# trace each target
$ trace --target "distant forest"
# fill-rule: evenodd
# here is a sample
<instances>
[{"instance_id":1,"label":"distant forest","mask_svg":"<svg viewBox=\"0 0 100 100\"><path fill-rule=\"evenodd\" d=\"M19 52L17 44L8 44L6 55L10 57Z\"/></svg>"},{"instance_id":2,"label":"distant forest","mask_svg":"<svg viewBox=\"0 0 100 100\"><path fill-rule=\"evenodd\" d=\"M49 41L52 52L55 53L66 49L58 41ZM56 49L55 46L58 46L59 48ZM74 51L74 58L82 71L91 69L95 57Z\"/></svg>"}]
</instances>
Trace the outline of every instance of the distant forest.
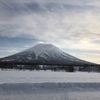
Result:
<instances>
[{"instance_id":1,"label":"distant forest","mask_svg":"<svg viewBox=\"0 0 100 100\"><path fill-rule=\"evenodd\" d=\"M17 64L19 65L11 64L0 64L1 71L2 70L14 69L17 70L28 70L32 71L33 70L38 70L36 71L40 70L44 70L47 71L45 70L58 71L73 72L78 71L93 72L100 72L100 66L99 65L95 66L97 65L94 66L90 65L92 66L88 65L79 66L69 65L21 65Z\"/></svg>"}]
</instances>

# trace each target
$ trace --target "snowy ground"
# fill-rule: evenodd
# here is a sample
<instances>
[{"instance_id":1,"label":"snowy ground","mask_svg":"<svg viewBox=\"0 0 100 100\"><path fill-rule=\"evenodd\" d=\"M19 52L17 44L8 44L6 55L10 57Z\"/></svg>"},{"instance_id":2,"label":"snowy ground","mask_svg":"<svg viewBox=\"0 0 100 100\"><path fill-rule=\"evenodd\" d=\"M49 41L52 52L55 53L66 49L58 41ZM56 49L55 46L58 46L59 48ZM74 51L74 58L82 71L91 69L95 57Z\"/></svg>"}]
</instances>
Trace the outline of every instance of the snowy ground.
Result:
<instances>
[{"instance_id":1,"label":"snowy ground","mask_svg":"<svg viewBox=\"0 0 100 100\"><path fill-rule=\"evenodd\" d=\"M88 82L100 82L100 73L92 72L91 73L85 72L72 72L74 73L66 72L60 72L44 71L27 71L29 70L23 71L17 71L11 70L13 71L9 70L11 71L1 71L0 69L0 84L5 83L37 83L52 82L58 82L56 83L61 82L75 82L73 83L79 82L77 83L83 82L81 83L85 82L83 83Z\"/></svg>"},{"instance_id":2,"label":"snowy ground","mask_svg":"<svg viewBox=\"0 0 100 100\"><path fill-rule=\"evenodd\" d=\"M69 73L67 72L60 72L42 71L5 71L1 71L0 69L0 100L100 100L100 73L96 73L80 72Z\"/></svg>"}]
</instances>

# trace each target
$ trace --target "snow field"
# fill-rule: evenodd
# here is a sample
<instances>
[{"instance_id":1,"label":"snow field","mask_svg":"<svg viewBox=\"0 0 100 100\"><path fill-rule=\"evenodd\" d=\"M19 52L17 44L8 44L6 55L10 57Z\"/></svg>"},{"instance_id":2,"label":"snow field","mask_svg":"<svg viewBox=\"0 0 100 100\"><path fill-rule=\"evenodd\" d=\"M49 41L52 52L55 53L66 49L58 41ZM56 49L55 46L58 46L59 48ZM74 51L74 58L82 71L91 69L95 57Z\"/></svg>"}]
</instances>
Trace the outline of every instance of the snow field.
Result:
<instances>
[{"instance_id":1,"label":"snow field","mask_svg":"<svg viewBox=\"0 0 100 100\"><path fill-rule=\"evenodd\" d=\"M42 71L16 71L12 70L4 71L0 70L0 100L100 100L100 73L96 73L92 72L91 73L85 72L76 72L72 73L66 72L60 72Z\"/></svg>"},{"instance_id":2,"label":"snow field","mask_svg":"<svg viewBox=\"0 0 100 100\"><path fill-rule=\"evenodd\" d=\"M44 71L27 71L29 70L23 71L13 71L15 70L1 71L0 69L0 84L7 83L41 83L48 82L53 83L51 82L55 83L53 82L57 83L66 82L66 83L68 82L72 82L77 83L75 82L82 83L80 82L84 83L88 83L87 82L91 83L96 82L96 83L100 82L100 73L96 73L92 72L91 73L85 72L75 72L71 73L67 72L60 72Z\"/></svg>"}]
</instances>

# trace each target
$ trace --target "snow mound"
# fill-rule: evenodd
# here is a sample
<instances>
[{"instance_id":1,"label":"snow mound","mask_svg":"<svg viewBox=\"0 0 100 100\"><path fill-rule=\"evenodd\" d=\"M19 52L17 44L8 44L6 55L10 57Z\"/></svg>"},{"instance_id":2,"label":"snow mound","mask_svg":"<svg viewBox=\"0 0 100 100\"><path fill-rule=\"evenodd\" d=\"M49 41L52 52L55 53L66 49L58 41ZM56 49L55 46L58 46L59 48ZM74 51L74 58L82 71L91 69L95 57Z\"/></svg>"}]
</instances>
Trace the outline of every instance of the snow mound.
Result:
<instances>
[{"instance_id":1,"label":"snow mound","mask_svg":"<svg viewBox=\"0 0 100 100\"><path fill-rule=\"evenodd\" d=\"M100 83L39 83L31 84L27 83L17 84L9 84L5 83L7 84L1 84L0 87L0 100L100 100Z\"/></svg>"},{"instance_id":2,"label":"snow mound","mask_svg":"<svg viewBox=\"0 0 100 100\"><path fill-rule=\"evenodd\" d=\"M62 92L66 92L64 93L68 92L77 91L77 92L82 91L80 92L89 91L87 92L92 91L100 91L100 83L33 83L35 84L31 83L33 84L29 83L18 83L10 84L4 83L6 84L0 84L0 91L3 91L1 92L0 93L0 95L6 95L11 94L9 95L14 94L30 94L45 93L43 94L48 93L53 93L58 92L56 93Z\"/></svg>"}]
</instances>

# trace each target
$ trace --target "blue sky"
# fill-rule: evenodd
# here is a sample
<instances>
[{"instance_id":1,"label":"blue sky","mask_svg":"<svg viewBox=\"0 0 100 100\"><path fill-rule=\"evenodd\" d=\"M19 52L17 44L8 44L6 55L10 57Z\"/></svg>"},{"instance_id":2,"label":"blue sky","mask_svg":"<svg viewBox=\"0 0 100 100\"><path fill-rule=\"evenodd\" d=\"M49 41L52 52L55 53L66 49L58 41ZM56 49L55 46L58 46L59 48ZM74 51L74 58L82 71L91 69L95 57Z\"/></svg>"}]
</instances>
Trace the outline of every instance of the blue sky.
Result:
<instances>
[{"instance_id":1,"label":"blue sky","mask_svg":"<svg viewBox=\"0 0 100 100\"><path fill-rule=\"evenodd\" d=\"M33 46L39 43L50 43L60 48L64 51L73 55L79 58L89 61L97 63L100 63L100 0L0 0L0 57L3 57L14 54L21 51Z\"/></svg>"}]
</instances>

